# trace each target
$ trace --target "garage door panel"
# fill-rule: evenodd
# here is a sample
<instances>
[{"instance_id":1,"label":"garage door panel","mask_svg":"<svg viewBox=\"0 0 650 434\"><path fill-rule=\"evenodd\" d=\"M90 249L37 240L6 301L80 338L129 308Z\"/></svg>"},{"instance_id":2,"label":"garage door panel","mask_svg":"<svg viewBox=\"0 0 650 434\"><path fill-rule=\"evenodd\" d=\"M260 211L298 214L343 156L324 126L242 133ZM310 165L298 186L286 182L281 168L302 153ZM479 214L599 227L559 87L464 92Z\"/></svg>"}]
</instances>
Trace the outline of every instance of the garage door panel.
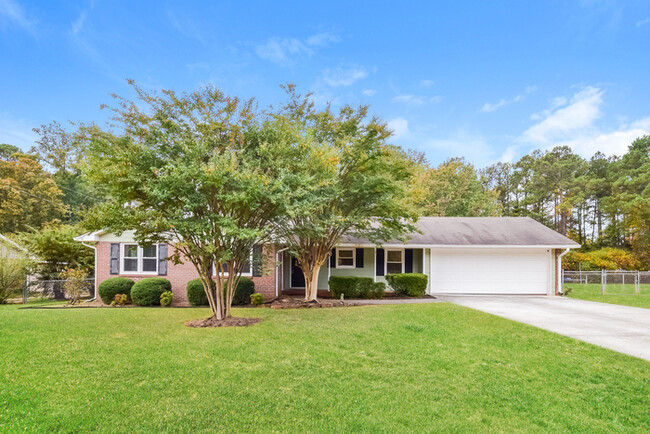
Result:
<instances>
[{"instance_id":1,"label":"garage door panel","mask_svg":"<svg viewBox=\"0 0 650 434\"><path fill-rule=\"evenodd\" d=\"M431 292L446 293L499 294L546 294L548 289L550 260L550 252L544 249L527 250L507 249L474 250L456 249L432 249L431 278Z\"/></svg>"}]
</instances>

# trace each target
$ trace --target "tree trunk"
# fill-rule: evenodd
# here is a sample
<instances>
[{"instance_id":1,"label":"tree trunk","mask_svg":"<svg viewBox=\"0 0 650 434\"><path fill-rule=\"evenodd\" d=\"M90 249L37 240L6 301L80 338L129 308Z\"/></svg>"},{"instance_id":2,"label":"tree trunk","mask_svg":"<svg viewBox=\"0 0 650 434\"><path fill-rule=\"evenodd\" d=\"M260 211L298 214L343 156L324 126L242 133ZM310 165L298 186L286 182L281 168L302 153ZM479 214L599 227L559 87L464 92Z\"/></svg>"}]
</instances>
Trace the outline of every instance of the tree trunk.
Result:
<instances>
[{"instance_id":1,"label":"tree trunk","mask_svg":"<svg viewBox=\"0 0 650 434\"><path fill-rule=\"evenodd\" d=\"M310 283L309 292L308 290L306 301L317 301L318 279L321 267L322 266L317 266L312 273L312 278Z\"/></svg>"}]
</instances>

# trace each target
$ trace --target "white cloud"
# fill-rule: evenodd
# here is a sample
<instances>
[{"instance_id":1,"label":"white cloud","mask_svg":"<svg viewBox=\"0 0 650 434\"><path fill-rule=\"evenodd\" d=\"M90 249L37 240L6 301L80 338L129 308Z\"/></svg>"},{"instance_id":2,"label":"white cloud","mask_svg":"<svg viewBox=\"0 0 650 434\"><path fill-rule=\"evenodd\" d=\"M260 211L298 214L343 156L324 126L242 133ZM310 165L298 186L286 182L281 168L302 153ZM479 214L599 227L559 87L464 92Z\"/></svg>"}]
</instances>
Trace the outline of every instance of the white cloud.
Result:
<instances>
[{"instance_id":1,"label":"white cloud","mask_svg":"<svg viewBox=\"0 0 650 434\"><path fill-rule=\"evenodd\" d=\"M414 95L410 94L400 94L402 95L398 95L393 98L393 102L402 103L413 105L422 105L424 102L424 97Z\"/></svg>"},{"instance_id":2,"label":"white cloud","mask_svg":"<svg viewBox=\"0 0 650 434\"><path fill-rule=\"evenodd\" d=\"M332 87L349 86L360 80L362 80L368 77L369 73L365 68L357 67L343 68L339 67L334 69L327 69L323 71L322 80L328 85Z\"/></svg>"},{"instance_id":3,"label":"white cloud","mask_svg":"<svg viewBox=\"0 0 650 434\"><path fill-rule=\"evenodd\" d=\"M535 147L548 149L558 146L568 146L583 157L588 158L598 151L608 155L622 155L636 138L650 133L650 117L643 118L629 123L620 122L617 127L605 130L596 123L603 117L602 108L604 90L593 87L585 87L570 98L562 97L555 98L551 103L550 108L538 114L533 118L539 121L524 132L519 139L522 143Z\"/></svg>"},{"instance_id":4,"label":"white cloud","mask_svg":"<svg viewBox=\"0 0 650 434\"><path fill-rule=\"evenodd\" d=\"M0 0L0 18L5 17L9 21L19 26L25 30L33 34L35 31L35 21L29 18L21 6L13 0Z\"/></svg>"},{"instance_id":5,"label":"white cloud","mask_svg":"<svg viewBox=\"0 0 650 434\"><path fill-rule=\"evenodd\" d=\"M524 99L526 95L528 95L536 91L537 87L535 86L529 86L525 88L524 94L517 94L514 98L510 99L502 98L496 103L485 103L480 110L481 112L485 113L489 113L494 112L504 106L514 103L518 102Z\"/></svg>"},{"instance_id":6,"label":"white cloud","mask_svg":"<svg viewBox=\"0 0 650 434\"><path fill-rule=\"evenodd\" d=\"M387 123L388 128L393 131L393 138L397 140L407 137L410 133L408 122L407 120L401 117L400 117L389 120Z\"/></svg>"},{"instance_id":7,"label":"white cloud","mask_svg":"<svg viewBox=\"0 0 650 434\"><path fill-rule=\"evenodd\" d=\"M326 47L331 43L340 42L340 36L326 32L310 36L303 40L296 38L282 38L276 37L268 39L265 43L256 46L255 51L260 58L282 65L290 65L294 63L294 58L298 56L312 56L315 52L315 48Z\"/></svg>"},{"instance_id":8,"label":"white cloud","mask_svg":"<svg viewBox=\"0 0 650 434\"><path fill-rule=\"evenodd\" d=\"M363 95L367 97L370 97L375 95L376 93L377 95L377 90L373 89L363 89L362 92Z\"/></svg>"},{"instance_id":9,"label":"white cloud","mask_svg":"<svg viewBox=\"0 0 650 434\"><path fill-rule=\"evenodd\" d=\"M16 119L6 113L0 113L0 143L4 143L17 146L26 151L30 149L34 144L35 139L37 138L36 134L32 131L32 126L24 119Z\"/></svg>"},{"instance_id":10,"label":"white cloud","mask_svg":"<svg viewBox=\"0 0 650 434\"><path fill-rule=\"evenodd\" d=\"M420 87L426 88L430 88L431 87L435 84L434 81L427 79L420 81Z\"/></svg>"},{"instance_id":11,"label":"white cloud","mask_svg":"<svg viewBox=\"0 0 650 434\"><path fill-rule=\"evenodd\" d=\"M530 142L536 142L541 144L545 144L560 140L565 140L576 134L592 127L594 121L601 117L600 105L602 104L602 96L604 91L598 88L591 87L587 87L574 95L566 106L550 110L550 113L538 123L534 125L524 132L523 139Z\"/></svg>"},{"instance_id":12,"label":"white cloud","mask_svg":"<svg viewBox=\"0 0 650 434\"><path fill-rule=\"evenodd\" d=\"M646 26L644 25L650 24L650 17L647 17L647 18L637 21L636 26L639 27Z\"/></svg>"}]
</instances>

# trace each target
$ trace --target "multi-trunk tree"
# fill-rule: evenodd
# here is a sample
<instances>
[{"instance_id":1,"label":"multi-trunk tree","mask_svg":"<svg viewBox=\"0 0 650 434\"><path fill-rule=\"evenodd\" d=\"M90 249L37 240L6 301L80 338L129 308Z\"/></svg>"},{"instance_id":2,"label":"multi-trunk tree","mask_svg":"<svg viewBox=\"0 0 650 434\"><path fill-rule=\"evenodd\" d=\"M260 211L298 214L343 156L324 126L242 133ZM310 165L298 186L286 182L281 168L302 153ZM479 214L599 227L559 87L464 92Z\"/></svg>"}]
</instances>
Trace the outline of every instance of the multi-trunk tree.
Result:
<instances>
[{"instance_id":1,"label":"multi-trunk tree","mask_svg":"<svg viewBox=\"0 0 650 434\"><path fill-rule=\"evenodd\" d=\"M134 230L136 239L140 244L169 243L175 247L169 258L175 262L191 261L202 281L214 318L221 320L231 316L231 304L237 283L255 245L269 240L269 221L276 218L286 189L285 177L292 174L283 170L283 159L288 154L276 132L255 110L253 102L231 98L211 86L188 94L178 94L172 91L148 92L133 84L138 97L136 103L122 98L113 108L115 131L87 125L84 129L86 159L85 174L95 182L105 184L112 198L98 207L88 224L114 231Z\"/></svg>"},{"instance_id":2,"label":"multi-trunk tree","mask_svg":"<svg viewBox=\"0 0 650 434\"><path fill-rule=\"evenodd\" d=\"M317 297L319 271L328 259L333 249L345 234L368 238L372 241L390 240L402 237L406 231L414 230L412 223L415 216L409 200L412 161L400 150L387 143L391 133L380 119L369 117L365 106L354 108L347 105L336 111L328 107L317 111L307 98L301 98L290 85L289 90L290 101L275 117L276 129L288 132L283 137L291 142L292 148L299 150L291 161L291 170L295 175L290 193L285 196L283 212L274 225L273 233L295 258L305 277L305 301L315 301Z\"/></svg>"}]
</instances>

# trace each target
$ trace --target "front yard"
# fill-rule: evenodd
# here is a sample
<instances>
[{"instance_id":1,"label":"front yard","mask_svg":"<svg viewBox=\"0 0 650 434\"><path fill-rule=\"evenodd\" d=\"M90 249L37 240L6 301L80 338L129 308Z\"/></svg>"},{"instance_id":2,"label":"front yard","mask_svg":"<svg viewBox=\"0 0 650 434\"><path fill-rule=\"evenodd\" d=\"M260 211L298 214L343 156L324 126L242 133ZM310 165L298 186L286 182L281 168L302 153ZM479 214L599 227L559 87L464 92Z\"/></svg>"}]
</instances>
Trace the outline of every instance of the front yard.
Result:
<instances>
[{"instance_id":1,"label":"front yard","mask_svg":"<svg viewBox=\"0 0 650 434\"><path fill-rule=\"evenodd\" d=\"M646 308L650 308L650 285L646 284L640 285L640 295L635 295L634 290L634 286L630 284L624 285L608 284L606 296L601 294L601 284L577 284L571 283L564 286L572 289L568 297L592 301Z\"/></svg>"},{"instance_id":2,"label":"front yard","mask_svg":"<svg viewBox=\"0 0 650 434\"><path fill-rule=\"evenodd\" d=\"M236 315L263 317L262 323L246 328L190 329L183 322L208 315L208 309L130 309L20 310L14 306L0 306L0 432L43 431L275 431L508 431L595 431L650 430L650 363L507 320L445 303L300 310L235 309Z\"/></svg>"}]
</instances>

